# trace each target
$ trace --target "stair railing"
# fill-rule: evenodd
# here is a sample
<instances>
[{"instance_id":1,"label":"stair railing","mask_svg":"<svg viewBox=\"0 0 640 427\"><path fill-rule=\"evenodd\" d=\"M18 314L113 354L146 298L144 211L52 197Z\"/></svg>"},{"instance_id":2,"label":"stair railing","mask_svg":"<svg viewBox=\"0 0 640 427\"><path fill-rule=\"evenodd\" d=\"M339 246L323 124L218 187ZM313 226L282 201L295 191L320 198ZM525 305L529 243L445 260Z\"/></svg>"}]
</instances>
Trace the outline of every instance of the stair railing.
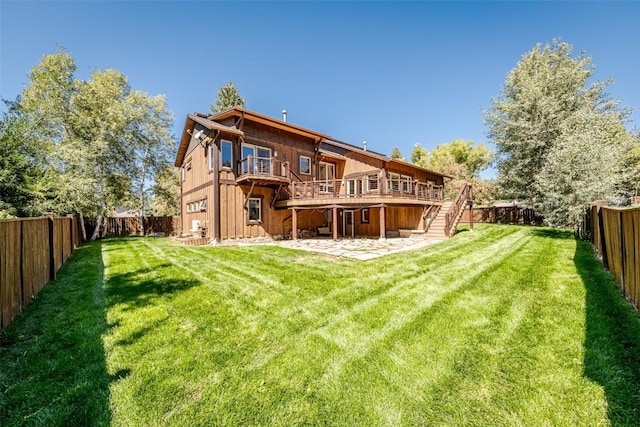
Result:
<instances>
[{"instance_id":1,"label":"stair railing","mask_svg":"<svg viewBox=\"0 0 640 427\"><path fill-rule=\"evenodd\" d=\"M445 217L445 233L447 237L451 237L452 231L457 225L457 221L461 212L463 211L468 202L472 200L472 189L471 185L464 183L456 196Z\"/></svg>"}]
</instances>

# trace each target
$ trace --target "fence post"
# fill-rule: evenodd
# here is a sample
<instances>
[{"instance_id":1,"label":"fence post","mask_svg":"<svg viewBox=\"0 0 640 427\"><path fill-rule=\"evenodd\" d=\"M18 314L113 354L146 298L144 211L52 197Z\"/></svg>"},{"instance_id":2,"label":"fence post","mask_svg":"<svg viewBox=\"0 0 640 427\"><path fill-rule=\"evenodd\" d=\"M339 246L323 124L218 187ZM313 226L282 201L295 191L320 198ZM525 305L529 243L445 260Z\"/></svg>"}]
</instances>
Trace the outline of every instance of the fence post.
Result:
<instances>
[{"instance_id":1,"label":"fence post","mask_svg":"<svg viewBox=\"0 0 640 427\"><path fill-rule=\"evenodd\" d=\"M48 223L49 245L49 254L50 274L49 276L51 281L55 280L56 276L55 255L55 247L54 240L55 242L54 223L54 218L52 214L46 213L43 215L48 218Z\"/></svg>"},{"instance_id":2,"label":"fence post","mask_svg":"<svg viewBox=\"0 0 640 427\"><path fill-rule=\"evenodd\" d=\"M617 212L619 219L619 230L618 230L620 237L620 256L621 260L620 275L620 285L623 295L627 296L626 295L625 272L626 258L625 237L623 231L623 221L622 210Z\"/></svg>"},{"instance_id":3,"label":"fence post","mask_svg":"<svg viewBox=\"0 0 640 427\"><path fill-rule=\"evenodd\" d=\"M24 220L20 220L20 264L19 262L20 270L20 313L29 302L24 300L24 260L25 256L24 251Z\"/></svg>"},{"instance_id":4,"label":"fence post","mask_svg":"<svg viewBox=\"0 0 640 427\"><path fill-rule=\"evenodd\" d=\"M599 206L597 208L597 219L599 226L600 239L601 247L601 253L603 265L606 269L609 269L607 254L606 246L605 231L605 224L603 218L603 207Z\"/></svg>"}]
</instances>

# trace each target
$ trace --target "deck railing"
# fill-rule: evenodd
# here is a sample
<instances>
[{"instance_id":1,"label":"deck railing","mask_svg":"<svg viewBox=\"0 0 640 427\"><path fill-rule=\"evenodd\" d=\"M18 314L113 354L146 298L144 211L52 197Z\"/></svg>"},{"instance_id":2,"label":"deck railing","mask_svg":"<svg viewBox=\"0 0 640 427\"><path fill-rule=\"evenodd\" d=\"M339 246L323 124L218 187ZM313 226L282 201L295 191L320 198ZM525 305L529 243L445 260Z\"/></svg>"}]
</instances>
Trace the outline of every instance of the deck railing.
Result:
<instances>
[{"instance_id":1,"label":"deck railing","mask_svg":"<svg viewBox=\"0 0 640 427\"><path fill-rule=\"evenodd\" d=\"M240 161L238 165L238 176L249 175L257 175L273 177L280 177L289 178L289 169L288 162L283 162L271 157L266 157L248 156Z\"/></svg>"},{"instance_id":2,"label":"deck railing","mask_svg":"<svg viewBox=\"0 0 640 427\"><path fill-rule=\"evenodd\" d=\"M417 181L393 179L370 180L365 178L363 179L348 179L316 180L297 182L291 182L291 196L293 200L333 198L365 198L384 197L403 198L417 200L443 201L443 187Z\"/></svg>"},{"instance_id":3,"label":"deck railing","mask_svg":"<svg viewBox=\"0 0 640 427\"><path fill-rule=\"evenodd\" d=\"M465 207L472 199L472 187L466 183L460 188L458 193L451 206L446 214L445 221L445 233L447 237L450 237L454 227L457 225L456 221L459 217L460 214Z\"/></svg>"}]
</instances>

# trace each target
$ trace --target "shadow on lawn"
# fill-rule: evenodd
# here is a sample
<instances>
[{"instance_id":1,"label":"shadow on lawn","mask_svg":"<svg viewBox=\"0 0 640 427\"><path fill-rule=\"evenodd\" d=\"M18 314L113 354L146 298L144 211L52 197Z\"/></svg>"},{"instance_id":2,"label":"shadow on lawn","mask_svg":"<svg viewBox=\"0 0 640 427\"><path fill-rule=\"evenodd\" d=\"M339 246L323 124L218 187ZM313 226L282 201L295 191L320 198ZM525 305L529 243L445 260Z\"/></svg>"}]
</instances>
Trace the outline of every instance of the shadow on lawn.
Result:
<instances>
[{"instance_id":1,"label":"shadow on lawn","mask_svg":"<svg viewBox=\"0 0 640 427\"><path fill-rule=\"evenodd\" d=\"M149 268L133 269L125 273L112 275L109 279L107 284L108 292L106 303L107 308L122 304L126 305L125 310L133 310L151 304L159 298L171 295L175 295L177 292L186 290L200 284L200 282L194 279L184 279L180 280L168 279L172 275L169 273L163 275L163 270L172 268L171 263L165 263Z\"/></svg>"},{"instance_id":2,"label":"shadow on lawn","mask_svg":"<svg viewBox=\"0 0 640 427\"><path fill-rule=\"evenodd\" d=\"M58 273L57 280L48 284L20 316L5 330L0 333L0 425L109 425L111 421L109 405L109 384L112 379L107 373L102 334L108 329L103 308L103 266L101 252L102 242L90 242L79 247Z\"/></svg>"},{"instance_id":3,"label":"shadow on lawn","mask_svg":"<svg viewBox=\"0 0 640 427\"><path fill-rule=\"evenodd\" d=\"M584 347L585 351L583 370L586 377L600 385L605 393L608 406L608 418L613 426L640 426L640 318L631 305L627 303L621 295L613 276L604 270L602 265L595 257L591 245L587 242L577 240L574 261L584 284L586 293L586 326Z\"/></svg>"}]
</instances>

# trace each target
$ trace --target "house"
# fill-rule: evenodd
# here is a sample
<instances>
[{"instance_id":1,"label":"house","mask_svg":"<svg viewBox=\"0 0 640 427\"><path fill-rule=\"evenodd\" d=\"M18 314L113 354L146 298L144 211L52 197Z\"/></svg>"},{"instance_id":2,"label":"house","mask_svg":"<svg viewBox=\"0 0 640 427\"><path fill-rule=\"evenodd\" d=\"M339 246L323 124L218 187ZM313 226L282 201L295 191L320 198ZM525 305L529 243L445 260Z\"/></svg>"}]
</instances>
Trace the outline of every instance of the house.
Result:
<instances>
[{"instance_id":1,"label":"house","mask_svg":"<svg viewBox=\"0 0 640 427\"><path fill-rule=\"evenodd\" d=\"M444 175L334 139L328 135L241 108L235 108L216 114L188 114L174 165L181 169L181 219L183 232L216 240L257 237L297 238L301 235L312 236L325 234L334 238L367 236L384 238L401 235L423 235L432 222L442 221L450 210L443 198ZM448 234L453 220L457 224L459 216L457 212L442 229L431 231ZM458 203L463 209L471 194L469 189ZM442 206L447 206L447 212L440 213Z\"/></svg>"}]
</instances>

